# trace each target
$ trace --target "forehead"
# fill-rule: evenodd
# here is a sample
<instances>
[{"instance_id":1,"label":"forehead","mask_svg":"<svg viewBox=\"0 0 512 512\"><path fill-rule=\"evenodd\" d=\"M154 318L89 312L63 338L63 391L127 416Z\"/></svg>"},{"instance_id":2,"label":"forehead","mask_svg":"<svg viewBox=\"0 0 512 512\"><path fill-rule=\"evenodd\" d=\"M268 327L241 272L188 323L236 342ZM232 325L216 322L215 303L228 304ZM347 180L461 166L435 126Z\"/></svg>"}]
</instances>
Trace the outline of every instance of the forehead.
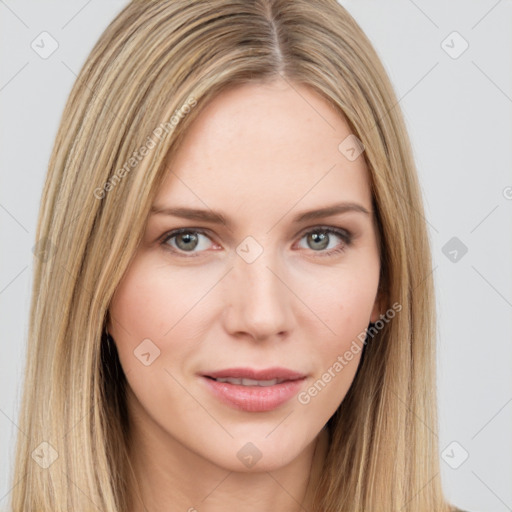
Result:
<instances>
[{"instance_id":1,"label":"forehead","mask_svg":"<svg viewBox=\"0 0 512 512\"><path fill-rule=\"evenodd\" d=\"M327 202L358 201L371 208L371 198L366 165L363 155L351 162L339 150L339 144L351 134L350 128L342 115L320 95L309 87L280 80L269 84L250 83L233 87L220 93L202 111L191 126L177 152L170 161L169 172L155 200L158 205L179 203L200 208L230 206L240 211L262 212L266 210L289 210L295 203L300 208Z\"/></svg>"}]
</instances>

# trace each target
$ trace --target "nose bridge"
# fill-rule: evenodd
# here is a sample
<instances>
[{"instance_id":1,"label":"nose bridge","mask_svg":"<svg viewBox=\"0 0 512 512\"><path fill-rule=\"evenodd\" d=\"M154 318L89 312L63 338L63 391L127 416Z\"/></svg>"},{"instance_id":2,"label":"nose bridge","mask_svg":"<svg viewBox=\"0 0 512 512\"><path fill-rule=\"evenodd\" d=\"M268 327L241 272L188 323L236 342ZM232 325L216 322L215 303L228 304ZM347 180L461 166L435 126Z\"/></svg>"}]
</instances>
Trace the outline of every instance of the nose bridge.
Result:
<instances>
[{"instance_id":1,"label":"nose bridge","mask_svg":"<svg viewBox=\"0 0 512 512\"><path fill-rule=\"evenodd\" d=\"M277 252L269 247L264 247L254 239L247 237L237 248L234 260L234 267L229 277L228 288L228 326L231 331L241 331L246 332L257 338L262 338L277 334L288 329L291 314L289 301L290 297L290 292L282 281L283 266Z\"/></svg>"}]
</instances>

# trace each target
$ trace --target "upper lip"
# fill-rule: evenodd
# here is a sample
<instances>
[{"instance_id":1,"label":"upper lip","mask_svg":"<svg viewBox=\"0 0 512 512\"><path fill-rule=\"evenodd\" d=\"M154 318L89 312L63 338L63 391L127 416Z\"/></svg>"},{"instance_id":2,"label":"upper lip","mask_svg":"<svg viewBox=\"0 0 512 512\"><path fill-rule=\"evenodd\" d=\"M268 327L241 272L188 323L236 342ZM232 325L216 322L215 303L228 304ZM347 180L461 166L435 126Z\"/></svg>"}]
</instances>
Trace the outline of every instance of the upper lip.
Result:
<instances>
[{"instance_id":1,"label":"upper lip","mask_svg":"<svg viewBox=\"0 0 512 512\"><path fill-rule=\"evenodd\" d=\"M230 368L204 373L203 376L214 378L244 378L256 380L271 380L275 379L292 380L303 379L306 375L286 368L276 367L261 369L244 368L238 367L240 368Z\"/></svg>"}]
</instances>

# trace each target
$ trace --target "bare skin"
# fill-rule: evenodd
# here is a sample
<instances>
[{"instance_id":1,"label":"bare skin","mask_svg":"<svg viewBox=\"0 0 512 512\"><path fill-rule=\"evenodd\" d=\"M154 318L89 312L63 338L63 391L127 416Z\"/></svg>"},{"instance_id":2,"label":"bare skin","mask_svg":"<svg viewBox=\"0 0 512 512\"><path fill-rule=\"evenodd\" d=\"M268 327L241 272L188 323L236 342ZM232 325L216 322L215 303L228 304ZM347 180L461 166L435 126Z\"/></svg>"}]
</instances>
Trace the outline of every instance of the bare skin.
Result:
<instances>
[{"instance_id":1,"label":"bare skin","mask_svg":"<svg viewBox=\"0 0 512 512\"><path fill-rule=\"evenodd\" d=\"M351 132L343 118L320 95L305 87L279 80L270 85L247 84L223 92L199 115L171 163L169 173L154 202L154 212L148 220L144 238L111 303L109 329L115 341L128 382L128 402L132 439L130 447L138 487L133 488L135 506L130 512L218 511L235 510L242 512L269 510L292 512L312 508L311 491L315 489L328 448L325 425L344 398L352 382L360 359L360 351L336 373L332 366L382 310L377 297L380 267L378 241L367 169L363 155L350 162L337 147ZM296 396L271 411L248 412L223 403L210 390L203 373L233 367L265 368L279 366L305 374L300 390L304 394L331 368L330 381L305 403ZM170 215L162 210L179 207L220 211L231 225ZM368 213L356 209L296 222L295 215L344 202L357 204ZM156 346L161 353L147 366L133 353L146 339L153 359ZM251 467L241 462L247 446L262 457ZM171 230L188 227L189 233L169 237ZM324 231L332 227L343 234Z\"/></svg>"}]
</instances>

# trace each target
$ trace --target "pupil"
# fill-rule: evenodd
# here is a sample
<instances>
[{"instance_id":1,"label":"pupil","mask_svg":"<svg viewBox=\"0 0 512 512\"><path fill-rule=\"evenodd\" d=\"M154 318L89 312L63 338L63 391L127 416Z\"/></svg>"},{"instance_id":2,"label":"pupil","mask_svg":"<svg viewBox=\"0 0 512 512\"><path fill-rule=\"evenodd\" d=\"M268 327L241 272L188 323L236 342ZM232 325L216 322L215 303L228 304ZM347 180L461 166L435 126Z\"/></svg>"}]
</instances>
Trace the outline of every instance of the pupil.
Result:
<instances>
[{"instance_id":1,"label":"pupil","mask_svg":"<svg viewBox=\"0 0 512 512\"><path fill-rule=\"evenodd\" d=\"M186 250L192 246L189 244L187 245L188 242L197 242L197 237L194 235L189 233L185 233L178 236L177 241L178 246L180 246L180 240L184 240L186 242L185 243L184 247L180 247L180 248L184 248ZM192 249L196 247L193 243L192 245L193 245Z\"/></svg>"},{"instance_id":2,"label":"pupil","mask_svg":"<svg viewBox=\"0 0 512 512\"><path fill-rule=\"evenodd\" d=\"M320 248L324 248L327 246L325 242L329 241L328 240L326 233L320 233L320 236L318 233L314 233L310 236L313 238L313 242L316 243L320 242Z\"/></svg>"}]
</instances>

